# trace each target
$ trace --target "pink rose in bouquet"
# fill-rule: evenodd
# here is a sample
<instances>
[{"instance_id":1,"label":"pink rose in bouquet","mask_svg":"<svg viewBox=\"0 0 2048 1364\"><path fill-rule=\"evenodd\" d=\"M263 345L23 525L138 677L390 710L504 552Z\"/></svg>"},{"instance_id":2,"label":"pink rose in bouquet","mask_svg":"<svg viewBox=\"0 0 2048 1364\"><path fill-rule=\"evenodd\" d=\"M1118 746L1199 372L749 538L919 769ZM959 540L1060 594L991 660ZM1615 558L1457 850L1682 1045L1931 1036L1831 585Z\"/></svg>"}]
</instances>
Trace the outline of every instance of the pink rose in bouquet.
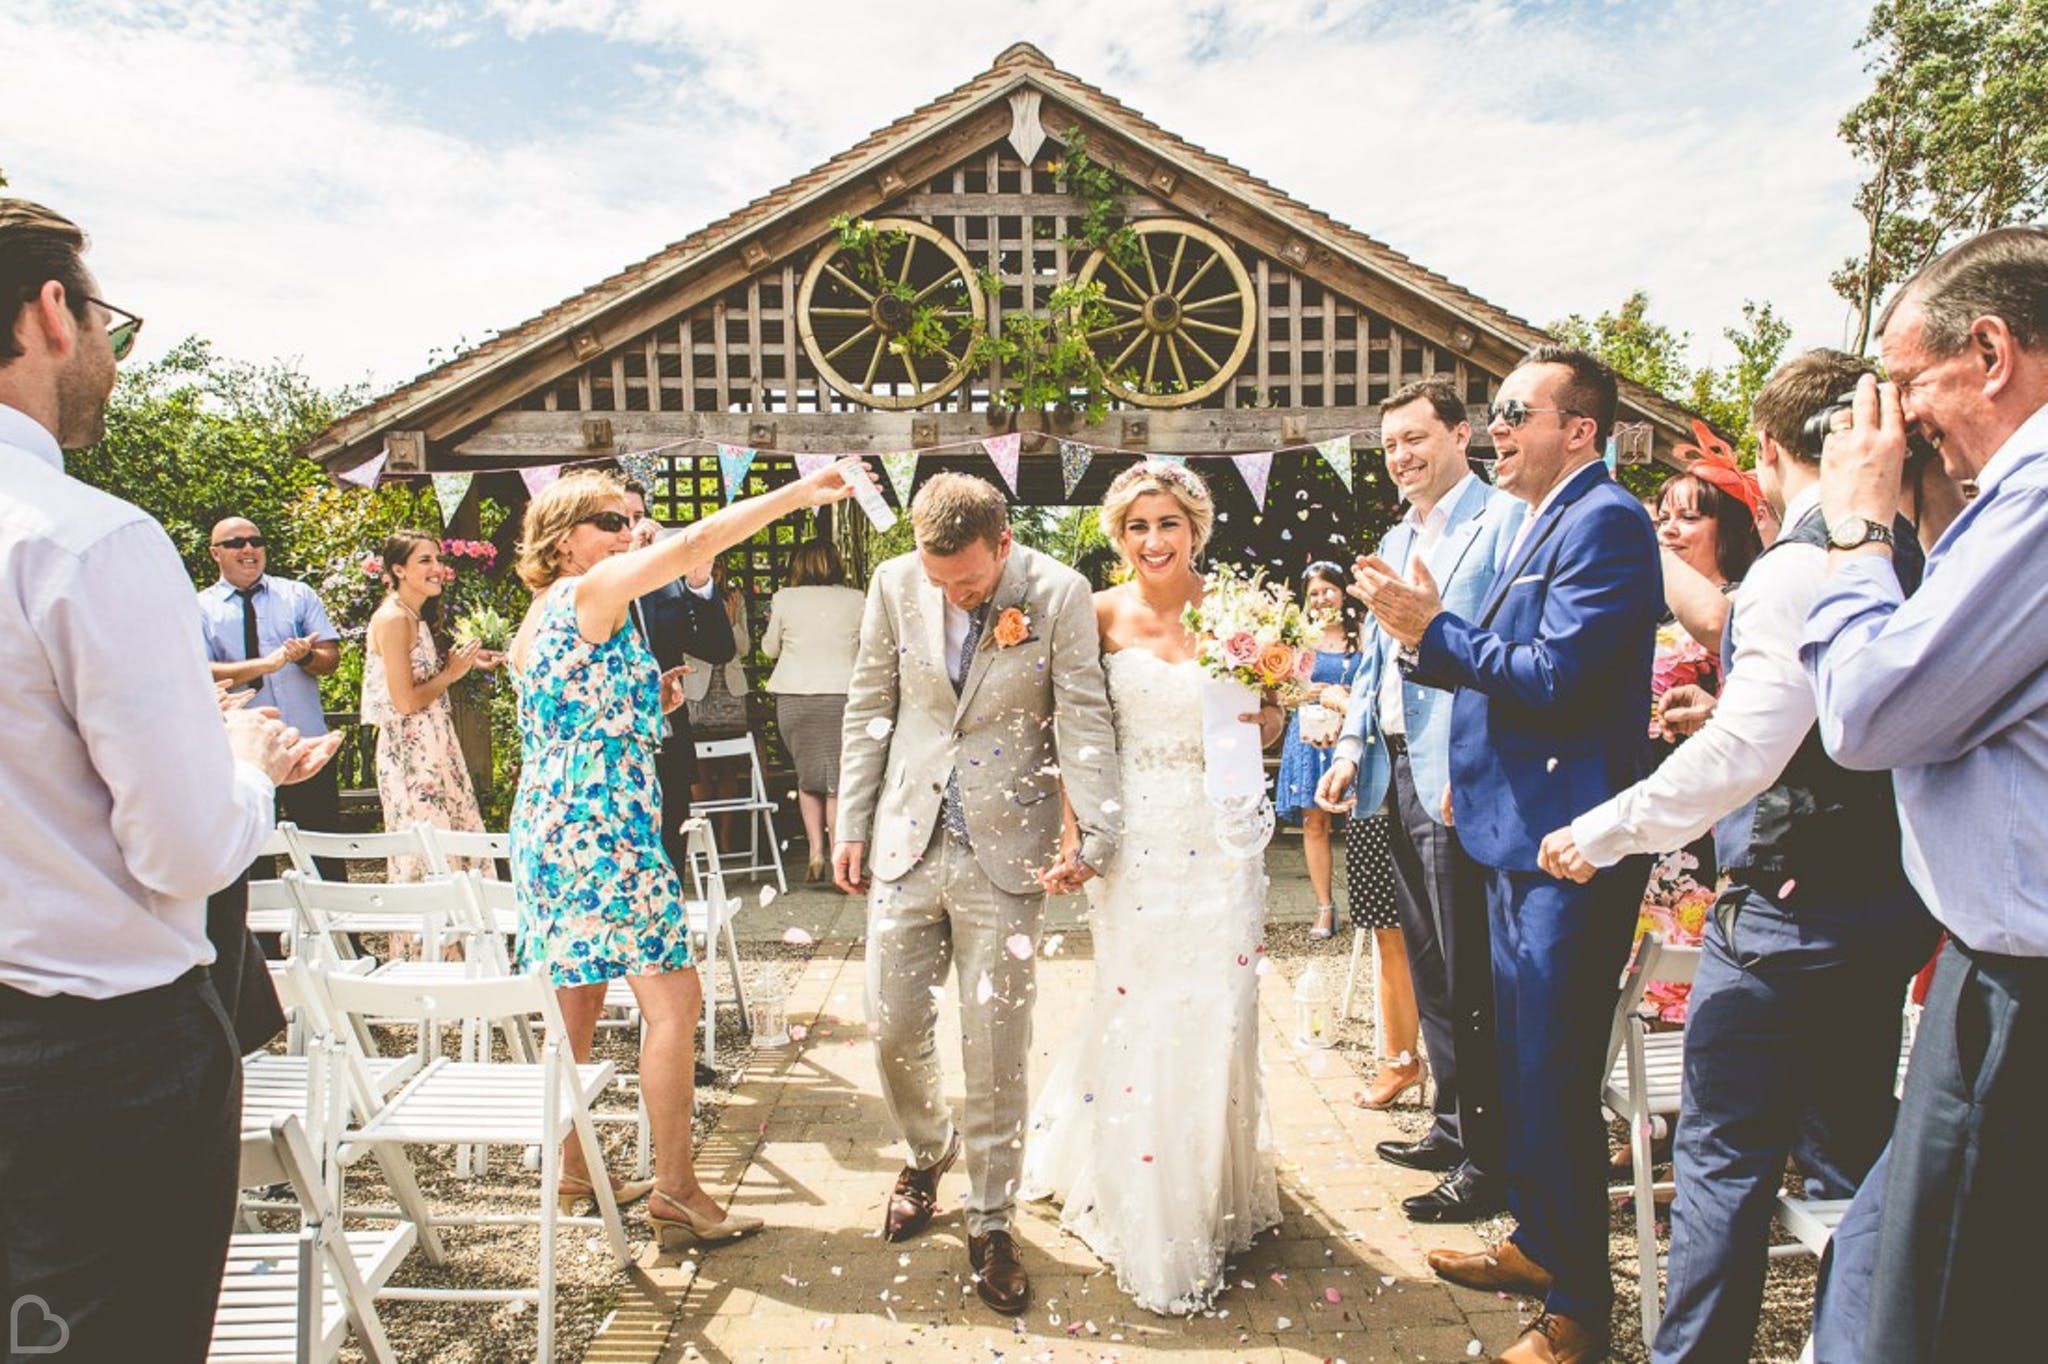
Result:
<instances>
[{"instance_id":1,"label":"pink rose in bouquet","mask_svg":"<svg viewBox=\"0 0 2048 1364\"><path fill-rule=\"evenodd\" d=\"M1309 650L1302 650L1297 660L1295 674L1296 678L1301 681L1306 682L1312 678L1317 656L1315 651Z\"/></svg>"},{"instance_id":2,"label":"pink rose in bouquet","mask_svg":"<svg viewBox=\"0 0 2048 1364\"><path fill-rule=\"evenodd\" d=\"M1249 631L1238 631L1222 641L1223 656L1232 666L1249 668L1257 665L1260 655L1260 646L1255 636Z\"/></svg>"}]
</instances>

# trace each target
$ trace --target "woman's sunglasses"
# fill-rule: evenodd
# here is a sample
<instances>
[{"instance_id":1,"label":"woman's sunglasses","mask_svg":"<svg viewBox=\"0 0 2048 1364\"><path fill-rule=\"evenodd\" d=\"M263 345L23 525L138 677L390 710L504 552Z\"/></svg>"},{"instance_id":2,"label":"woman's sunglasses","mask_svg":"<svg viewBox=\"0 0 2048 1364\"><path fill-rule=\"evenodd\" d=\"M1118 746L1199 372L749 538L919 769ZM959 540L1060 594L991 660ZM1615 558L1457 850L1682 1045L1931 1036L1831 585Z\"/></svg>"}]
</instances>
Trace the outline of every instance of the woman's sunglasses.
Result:
<instances>
[{"instance_id":1,"label":"woman's sunglasses","mask_svg":"<svg viewBox=\"0 0 2048 1364\"><path fill-rule=\"evenodd\" d=\"M102 308L110 314L125 320L109 327L107 333L114 360L118 362L125 359L131 352L143 323L142 318L98 299L88 297L86 301Z\"/></svg>"},{"instance_id":2,"label":"woman's sunglasses","mask_svg":"<svg viewBox=\"0 0 2048 1364\"><path fill-rule=\"evenodd\" d=\"M601 511L582 518L577 524L592 524L605 533L616 534L627 529L632 523L631 518L622 513L614 511Z\"/></svg>"}]
</instances>

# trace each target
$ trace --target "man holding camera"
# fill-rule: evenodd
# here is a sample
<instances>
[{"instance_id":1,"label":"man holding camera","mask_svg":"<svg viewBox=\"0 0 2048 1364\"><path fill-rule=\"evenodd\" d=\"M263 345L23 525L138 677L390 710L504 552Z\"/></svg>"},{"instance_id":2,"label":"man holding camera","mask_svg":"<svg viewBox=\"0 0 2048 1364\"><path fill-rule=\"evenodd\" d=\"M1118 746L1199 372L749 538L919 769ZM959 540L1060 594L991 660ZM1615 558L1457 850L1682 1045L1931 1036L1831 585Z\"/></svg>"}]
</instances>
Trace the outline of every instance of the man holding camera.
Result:
<instances>
[{"instance_id":1,"label":"man holding camera","mask_svg":"<svg viewBox=\"0 0 2048 1364\"><path fill-rule=\"evenodd\" d=\"M1835 399L1871 371L1866 361L1819 349L1781 366L1756 397L1757 482L1785 528L1747 575L1721 639L1726 684L1710 720L1651 776L1544 838L1543 870L1578 882L1632 854L1684 846L1711 826L1731 885L1710 914L1688 1008L1682 1109L1674 1143L1675 1200L1666 1305L1652 1352L1657 1363L1748 1360L1760 1310L1770 1224L1788 1155L1797 1147L1809 1197L1853 1196L1891 1132L1904 986L1934 948L1935 930L1900 867L1898 823L1888 774L1848 771L1828 759L1815 728L1815 698L1798 656L1804 624L1827 579L1828 534L1820 508L1820 452ZM1917 584L1919 559L1908 524L1895 522L1901 581Z\"/></svg>"},{"instance_id":2,"label":"man holding camera","mask_svg":"<svg viewBox=\"0 0 2048 1364\"><path fill-rule=\"evenodd\" d=\"M2039 1089L2048 1054L2048 540L2048 229L2014 226L1988 232L1944 252L1903 287L1879 322L1888 385L1866 378L1825 444L1819 499L1829 528L1828 577L1805 628L1801 657L1815 688L1820 729L1829 753L1846 768L1893 770L1907 877L1950 936L1927 999L1891 1144L1845 1218L1817 1317L1818 1360L1950 1361L2032 1357L2039 1329L2033 1302L2048 1189L2038 1164L2048 1125ZM1930 549L1923 587L1907 599L1895 568L1891 517L1898 506L1909 433L1933 443L1949 476L1978 490Z\"/></svg>"}]
</instances>

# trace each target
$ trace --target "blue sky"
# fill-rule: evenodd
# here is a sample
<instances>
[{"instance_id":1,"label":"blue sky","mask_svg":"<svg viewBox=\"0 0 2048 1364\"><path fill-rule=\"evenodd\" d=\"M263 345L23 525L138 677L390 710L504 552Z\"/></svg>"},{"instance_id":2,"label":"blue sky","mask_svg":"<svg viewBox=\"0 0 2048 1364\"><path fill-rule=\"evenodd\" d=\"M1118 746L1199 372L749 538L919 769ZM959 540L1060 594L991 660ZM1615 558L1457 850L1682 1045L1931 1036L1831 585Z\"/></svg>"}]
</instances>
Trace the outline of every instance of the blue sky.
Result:
<instances>
[{"instance_id":1,"label":"blue sky","mask_svg":"<svg viewBox=\"0 0 2048 1364\"><path fill-rule=\"evenodd\" d=\"M1023 0L1002 6L953 0L331 0L9 0L0 10L11 96L0 110L0 161L15 191L45 200L86 224L107 293L150 318L145 356L192 332L243 358L295 357L321 381L392 384L421 369L433 350L513 324L796 175L977 72L1018 38L1162 124L1532 321L1612 307L1633 288L1648 288L1656 314L1692 333L1700 359L1726 358L1719 334L1749 297L1774 301L1804 344L1840 343L1846 314L1825 278L1857 242L1849 202L1859 175L1833 127L1868 84L1853 44L1868 7L1856 0L1215 0Z\"/></svg>"}]
</instances>

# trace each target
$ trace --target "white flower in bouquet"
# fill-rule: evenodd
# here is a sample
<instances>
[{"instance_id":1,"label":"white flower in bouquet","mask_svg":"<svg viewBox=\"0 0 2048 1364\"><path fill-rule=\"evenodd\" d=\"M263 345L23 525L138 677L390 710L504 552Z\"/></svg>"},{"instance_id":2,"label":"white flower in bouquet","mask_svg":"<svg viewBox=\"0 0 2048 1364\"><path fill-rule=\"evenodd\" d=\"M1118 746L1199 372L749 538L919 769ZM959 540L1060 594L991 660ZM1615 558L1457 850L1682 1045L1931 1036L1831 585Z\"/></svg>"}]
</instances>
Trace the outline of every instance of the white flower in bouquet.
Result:
<instances>
[{"instance_id":1,"label":"white flower in bouquet","mask_svg":"<svg viewBox=\"0 0 2048 1364\"><path fill-rule=\"evenodd\" d=\"M482 606L457 621L453 629L452 636L456 646L465 647L474 644L486 651L501 652L507 649L514 632L513 622L492 607Z\"/></svg>"}]
</instances>

